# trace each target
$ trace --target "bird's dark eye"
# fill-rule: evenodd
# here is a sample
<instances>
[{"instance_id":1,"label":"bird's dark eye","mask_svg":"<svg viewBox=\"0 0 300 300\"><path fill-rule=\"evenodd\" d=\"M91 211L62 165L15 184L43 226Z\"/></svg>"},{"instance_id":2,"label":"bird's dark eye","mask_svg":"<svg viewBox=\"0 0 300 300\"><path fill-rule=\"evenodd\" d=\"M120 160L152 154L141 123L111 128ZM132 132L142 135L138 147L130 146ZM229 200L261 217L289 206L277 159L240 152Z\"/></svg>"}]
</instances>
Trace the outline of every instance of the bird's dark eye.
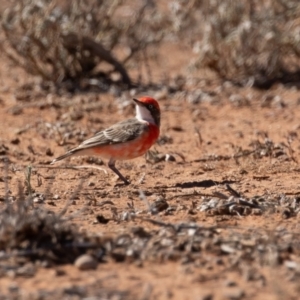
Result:
<instances>
[{"instance_id":1,"label":"bird's dark eye","mask_svg":"<svg viewBox=\"0 0 300 300\"><path fill-rule=\"evenodd\" d=\"M149 109L153 109L153 105L150 104L148 107Z\"/></svg>"}]
</instances>

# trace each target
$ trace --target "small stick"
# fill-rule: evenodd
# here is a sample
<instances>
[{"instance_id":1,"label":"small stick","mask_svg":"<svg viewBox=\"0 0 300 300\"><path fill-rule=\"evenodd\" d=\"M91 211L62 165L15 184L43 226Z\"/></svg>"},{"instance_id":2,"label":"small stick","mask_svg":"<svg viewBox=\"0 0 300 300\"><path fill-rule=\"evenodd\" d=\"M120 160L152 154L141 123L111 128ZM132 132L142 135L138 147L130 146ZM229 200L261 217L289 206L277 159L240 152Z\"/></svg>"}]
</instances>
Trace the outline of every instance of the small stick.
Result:
<instances>
[{"instance_id":1,"label":"small stick","mask_svg":"<svg viewBox=\"0 0 300 300\"><path fill-rule=\"evenodd\" d=\"M202 146L203 141L202 136L198 127L193 128L195 129L196 134L198 138L199 143L198 147L200 148L201 144Z\"/></svg>"},{"instance_id":2,"label":"small stick","mask_svg":"<svg viewBox=\"0 0 300 300\"><path fill-rule=\"evenodd\" d=\"M214 192L213 193L214 196L219 198L222 199L227 200L228 198L229 197L224 194L220 192L216 191Z\"/></svg>"},{"instance_id":3,"label":"small stick","mask_svg":"<svg viewBox=\"0 0 300 300\"><path fill-rule=\"evenodd\" d=\"M5 174L4 178L5 184L5 199L6 203L8 203L9 193L9 185L8 178L9 174L8 176L9 170L9 159L6 157L4 157L4 164Z\"/></svg>"},{"instance_id":4,"label":"small stick","mask_svg":"<svg viewBox=\"0 0 300 300\"><path fill-rule=\"evenodd\" d=\"M139 192L139 198L144 202L147 207L149 212L151 212L151 206L146 197L143 191L140 189Z\"/></svg>"},{"instance_id":5,"label":"small stick","mask_svg":"<svg viewBox=\"0 0 300 300\"><path fill-rule=\"evenodd\" d=\"M228 184L224 185L226 186L226 188L229 192L229 193L235 197L239 197L238 198L242 196L236 191Z\"/></svg>"},{"instance_id":6,"label":"small stick","mask_svg":"<svg viewBox=\"0 0 300 300\"><path fill-rule=\"evenodd\" d=\"M161 221L155 220L148 218L141 217L137 216L137 218L142 220L153 224L154 225L160 226L163 227L169 227L173 229L173 230L177 232L181 230L182 229L197 229L210 230L214 230L220 227L215 226L205 227L203 227L196 224L188 224L182 223L178 224L166 223Z\"/></svg>"},{"instance_id":7,"label":"small stick","mask_svg":"<svg viewBox=\"0 0 300 300\"><path fill-rule=\"evenodd\" d=\"M232 201L230 202L222 205L219 207L230 207L237 204L250 207L253 208L261 208L261 206L254 204L242 199L238 199L234 201Z\"/></svg>"}]
</instances>

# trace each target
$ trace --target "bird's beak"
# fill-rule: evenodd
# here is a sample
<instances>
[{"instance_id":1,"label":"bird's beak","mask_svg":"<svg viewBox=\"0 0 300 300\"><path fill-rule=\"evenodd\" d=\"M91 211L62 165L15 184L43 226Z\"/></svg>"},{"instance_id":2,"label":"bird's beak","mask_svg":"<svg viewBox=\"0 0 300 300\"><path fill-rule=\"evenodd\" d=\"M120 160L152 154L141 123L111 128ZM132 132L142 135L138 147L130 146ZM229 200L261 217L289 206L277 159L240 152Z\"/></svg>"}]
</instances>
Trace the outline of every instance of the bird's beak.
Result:
<instances>
[{"instance_id":1,"label":"bird's beak","mask_svg":"<svg viewBox=\"0 0 300 300\"><path fill-rule=\"evenodd\" d=\"M140 106L144 106L144 103L137 99L133 98L133 100L136 104Z\"/></svg>"}]
</instances>

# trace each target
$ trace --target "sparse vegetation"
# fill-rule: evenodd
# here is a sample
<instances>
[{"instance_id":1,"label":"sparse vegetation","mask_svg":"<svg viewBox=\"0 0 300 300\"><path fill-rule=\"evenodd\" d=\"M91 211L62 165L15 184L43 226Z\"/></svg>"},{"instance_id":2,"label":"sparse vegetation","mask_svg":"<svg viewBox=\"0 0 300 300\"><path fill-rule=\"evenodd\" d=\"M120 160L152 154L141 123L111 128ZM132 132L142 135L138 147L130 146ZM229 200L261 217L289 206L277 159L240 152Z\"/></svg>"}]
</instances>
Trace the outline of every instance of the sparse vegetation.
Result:
<instances>
[{"instance_id":1,"label":"sparse vegetation","mask_svg":"<svg viewBox=\"0 0 300 300\"><path fill-rule=\"evenodd\" d=\"M191 68L211 68L223 79L239 84L253 84L260 87L267 87L277 81L287 82L299 80L300 56L298 26L300 14L300 4L295 0L284 1L280 0L267 2L228 0L206 1L171 1L165 9L158 8L153 2L143 4L137 1L134 5L128 5L129 1L85 1L77 0L61 4L56 1L20 0L3 14L2 25L6 38L1 48L9 58L29 72L40 76L45 80L60 85L67 82L70 89L76 89L74 82L83 89L94 85L105 91L113 81L128 87L133 83L128 73L129 66L138 68L141 77L143 66L150 77L151 69L148 65L148 50L154 51L156 45L171 38L191 45L191 50L199 55L191 63ZM111 76L118 73L120 76Z\"/></svg>"},{"instance_id":2,"label":"sparse vegetation","mask_svg":"<svg viewBox=\"0 0 300 300\"><path fill-rule=\"evenodd\" d=\"M79 83L83 86L95 85L103 88L113 80L110 74L118 72L120 76L119 82L129 86L132 82L125 67L132 61L142 66L148 46L154 45L163 38L163 30L157 30L161 25L162 19L158 13L151 17L155 8L145 3L138 2L133 6L129 6L126 1L86 1L78 0L62 3L58 1L40 0L23 0L14 2L10 8L5 11L2 18L2 26L6 39L1 48L9 58L30 73L41 76L44 81L49 81L59 85L68 82ZM105 63L111 66L105 68ZM82 83L80 79L86 79Z\"/></svg>"},{"instance_id":3,"label":"sparse vegetation","mask_svg":"<svg viewBox=\"0 0 300 300\"><path fill-rule=\"evenodd\" d=\"M223 79L232 81L238 84L253 84L260 87L268 87L277 81L286 82L298 82L300 77L300 51L299 42L300 38L299 31L300 5L298 0L252 1L241 1L237 0L176 1L172 11L174 23L180 35L184 34L189 40L198 56L192 66L198 68L208 67L214 70Z\"/></svg>"}]
</instances>

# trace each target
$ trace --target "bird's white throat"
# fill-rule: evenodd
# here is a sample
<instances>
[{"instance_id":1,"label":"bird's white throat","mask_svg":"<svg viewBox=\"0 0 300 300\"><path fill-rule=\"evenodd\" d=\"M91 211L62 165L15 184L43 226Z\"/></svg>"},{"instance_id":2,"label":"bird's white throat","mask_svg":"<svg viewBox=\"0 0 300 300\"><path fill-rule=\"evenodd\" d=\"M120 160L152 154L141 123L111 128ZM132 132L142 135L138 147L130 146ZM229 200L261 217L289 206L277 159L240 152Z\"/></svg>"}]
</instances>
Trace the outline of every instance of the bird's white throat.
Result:
<instances>
[{"instance_id":1,"label":"bird's white throat","mask_svg":"<svg viewBox=\"0 0 300 300\"><path fill-rule=\"evenodd\" d=\"M155 124L154 118L152 117L151 113L146 107L138 105L136 105L136 118L141 121L146 121L150 123Z\"/></svg>"}]
</instances>

